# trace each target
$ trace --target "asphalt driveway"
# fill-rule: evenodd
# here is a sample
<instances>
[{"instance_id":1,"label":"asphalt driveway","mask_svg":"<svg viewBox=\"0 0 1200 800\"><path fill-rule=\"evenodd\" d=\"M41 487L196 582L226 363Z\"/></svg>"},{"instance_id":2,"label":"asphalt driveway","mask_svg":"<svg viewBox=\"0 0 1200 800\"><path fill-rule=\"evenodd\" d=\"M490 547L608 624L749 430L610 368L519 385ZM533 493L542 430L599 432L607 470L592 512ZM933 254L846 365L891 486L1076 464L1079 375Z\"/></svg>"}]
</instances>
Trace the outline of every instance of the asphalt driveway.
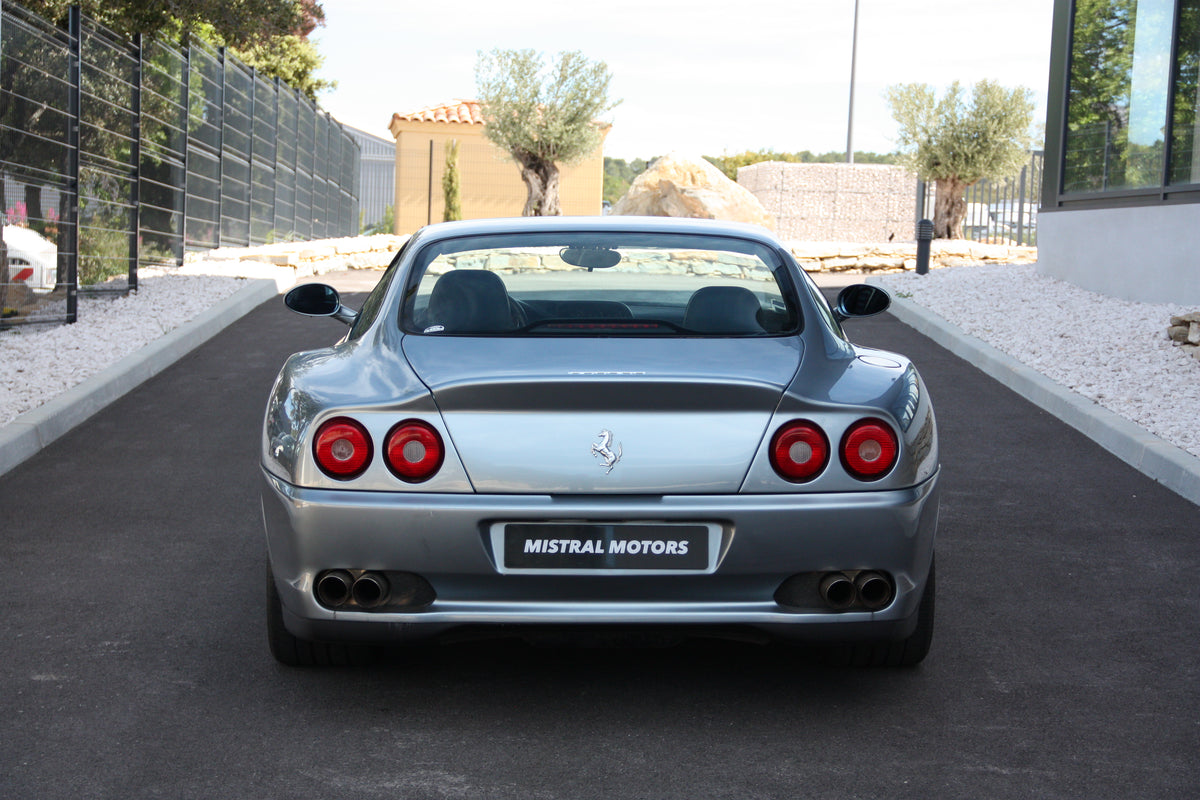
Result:
<instances>
[{"instance_id":1,"label":"asphalt driveway","mask_svg":"<svg viewBox=\"0 0 1200 800\"><path fill-rule=\"evenodd\" d=\"M1200 658L1200 508L1169 492L955 356L889 317L852 323L855 341L905 352L917 361L938 406L943 462L937 629L930 658L916 670L844 670L814 666L784 649L704 642L666 649L536 648L500 642L409 651L360 670L290 670L275 664L266 649L262 596L265 556L259 520L257 460L261 414L270 383L287 353L336 340L340 325L290 314L275 299L0 479L0 582L5 600L0 668L0 797L517 798L1156 798L1200 797Z\"/></svg>"}]
</instances>

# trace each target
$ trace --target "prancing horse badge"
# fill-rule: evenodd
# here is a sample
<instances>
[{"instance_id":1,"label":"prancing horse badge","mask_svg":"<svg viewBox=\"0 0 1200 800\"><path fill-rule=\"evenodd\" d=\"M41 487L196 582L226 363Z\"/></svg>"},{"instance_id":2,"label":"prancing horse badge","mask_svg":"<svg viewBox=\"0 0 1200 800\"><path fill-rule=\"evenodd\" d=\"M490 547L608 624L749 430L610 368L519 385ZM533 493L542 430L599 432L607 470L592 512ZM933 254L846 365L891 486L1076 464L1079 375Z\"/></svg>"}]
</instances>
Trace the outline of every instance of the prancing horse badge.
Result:
<instances>
[{"instance_id":1,"label":"prancing horse badge","mask_svg":"<svg viewBox=\"0 0 1200 800\"><path fill-rule=\"evenodd\" d=\"M604 429L599 433L600 441L592 444L590 450L592 455L600 458L600 465L609 474L622 457L622 444L617 443L615 451L612 449L613 435L609 429Z\"/></svg>"}]
</instances>

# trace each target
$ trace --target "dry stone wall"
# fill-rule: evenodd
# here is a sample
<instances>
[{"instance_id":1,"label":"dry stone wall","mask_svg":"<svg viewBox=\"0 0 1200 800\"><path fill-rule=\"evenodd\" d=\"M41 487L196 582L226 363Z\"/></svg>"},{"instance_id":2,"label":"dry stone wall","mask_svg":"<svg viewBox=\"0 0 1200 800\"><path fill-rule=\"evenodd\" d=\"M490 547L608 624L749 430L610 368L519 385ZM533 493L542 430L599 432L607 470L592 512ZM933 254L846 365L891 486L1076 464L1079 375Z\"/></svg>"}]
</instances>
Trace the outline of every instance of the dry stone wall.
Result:
<instances>
[{"instance_id":1,"label":"dry stone wall","mask_svg":"<svg viewBox=\"0 0 1200 800\"><path fill-rule=\"evenodd\" d=\"M280 267L292 267L298 277L349 269L384 269L409 237L386 234L297 242L278 243L249 247L224 248L185 254L185 264L200 260L254 262Z\"/></svg>"},{"instance_id":2,"label":"dry stone wall","mask_svg":"<svg viewBox=\"0 0 1200 800\"><path fill-rule=\"evenodd\" d=\"M800 266L808 272L821 273L870 273L910 271L917 267L915 242L902 243L865 244L842 242L791 241L786 244ZM936 240L931 243L930 268L1006 263L1011 264L1028 264L1037 260L1037 248L978 243L966 240Z\"/></svg>"}]
</instances>

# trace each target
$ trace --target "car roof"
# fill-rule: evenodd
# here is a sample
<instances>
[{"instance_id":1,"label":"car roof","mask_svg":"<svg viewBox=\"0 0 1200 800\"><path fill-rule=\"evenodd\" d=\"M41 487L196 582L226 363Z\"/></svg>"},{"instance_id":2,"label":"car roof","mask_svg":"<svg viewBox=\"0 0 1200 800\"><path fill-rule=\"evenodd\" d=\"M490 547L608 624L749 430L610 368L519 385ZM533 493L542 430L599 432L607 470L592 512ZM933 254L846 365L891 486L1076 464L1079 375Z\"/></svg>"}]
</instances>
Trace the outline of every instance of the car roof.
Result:
<instances>
[{"instance_id":1,"label":"car roof","mask_svg":"<svg viewBox=\"0 0 1200 800\"><path fill-rule=\"evenodd\" d=\"M432 224L421 229L415 236L423 243L464 236L553 232L619 232L706 235L734 237L753 240L775 249L782 246L769 230L760 226L742 223L703 219L633 216L544 216L540 217L515 217L483 219Z\"/></svg>"}]
</instances>

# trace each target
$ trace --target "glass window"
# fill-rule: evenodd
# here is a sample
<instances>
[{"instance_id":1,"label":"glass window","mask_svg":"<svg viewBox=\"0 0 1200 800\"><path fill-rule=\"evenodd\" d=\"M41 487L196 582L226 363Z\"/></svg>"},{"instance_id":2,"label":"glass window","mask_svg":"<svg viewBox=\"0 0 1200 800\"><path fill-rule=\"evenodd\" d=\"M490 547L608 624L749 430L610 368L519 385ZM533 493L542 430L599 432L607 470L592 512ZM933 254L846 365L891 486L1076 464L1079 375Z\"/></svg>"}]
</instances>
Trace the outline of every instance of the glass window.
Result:
<instances>
[{"instance_id":1,"label":"glass window","mask_svg":"<svg viewBox=\"0 0 1200 800\"><path fill-rule=\"evenodd\" d=\"M565 233L468 237L433 244L420 253L401 320L406 332L430 335L673 336L688 335L755 336L795 333L798 319L787 275L773 250L747 241L711 236L615 233L587 234Z\"/></svg>"},{"instance_id":2,"label":"glass window","mask_svg":"<svg viewBox=\"0 0 1200 800\"><path fill-rule=\"evenodd\" d=\"M1091 192L1161 186L1171 71L1170 56L1175 0L1080 0L1076 1L1068 94L1068 108L1063 190L1067 192Z\"/></svg>"},{"instance_id":3,"label":"glass window","mask_svg":"<svg viewBox=\"0 0 1200 800\"><path fill-rule=\"evenodd\" d=\"M1183 0L1180 4L1177 44L1178 60L1176 66L1173 106L1171 164L1169 184L1200 184L1200 117L1197 112L1200 105L1200 0Z\"/></svg>"}]
</instances>

